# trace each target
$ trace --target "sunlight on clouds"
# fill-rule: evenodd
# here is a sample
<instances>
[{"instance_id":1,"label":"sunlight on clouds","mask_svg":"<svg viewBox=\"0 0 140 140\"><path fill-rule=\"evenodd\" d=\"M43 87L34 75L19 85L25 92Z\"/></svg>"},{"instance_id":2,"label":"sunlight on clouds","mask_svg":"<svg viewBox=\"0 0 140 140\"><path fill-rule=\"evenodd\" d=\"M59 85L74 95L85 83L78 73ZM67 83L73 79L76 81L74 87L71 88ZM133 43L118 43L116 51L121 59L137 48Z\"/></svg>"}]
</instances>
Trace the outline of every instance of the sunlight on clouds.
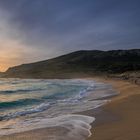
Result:
<instances>
[{"instance_id":1,"label":"sunlight on clouds","mask_svg":"<svg viewBox=\"0 0 140 140\"><path fill-rule=\"evenodd\" d=\"M22 41L22 35L14 28L10 25L9 18L7 14L0 10L0 71L4 71L8 69L10 67L24 63L29 63L36 60L41 60L40 56L42 56L45 54L44 51L40 50L39 48L35 48L32 46L28 45Z\"/></svg>"},{"instance_id":2,"label":"sunlight on clouds","mask_svg":"<svg viewBox=\"0 0 140 140\"><path fill-rule=\"evenodd\" d=\"M25 63L28 63L36 61L43 60L44 57L45 59L45 54L47 53L43 50L36 48L35 48L31 46L25 45L18 40L11 39L7 38L7 39L0 40L0 71L4 71L8 69L8 68L13 66L18 65Z\"/></svg>"},{"instance_id":3,"label":"sunlight on clouds","mask_svg":"<svg viewBox=\"0 0 140 140\"><path fill-rule=\"evenodd\" d=\"M21 48L19 43L15 40L14 40L10 37L12 33L14 36L14 31L13 33L12 30L12 28L10 28L8 20L8 15L2 11L0 9L0 71L4 71L10 66L17 64L18 60L20 57L19 51L20 53L22 50L22 48Z\"/></svg>"},{"instance_id":4,"label":"sunlight on clouds","mask_svg":"<svg viewBox=\"0 0 140 140\"><path fill-rule=\"evenodd\" d=\"M44 51L40 50L36 48L32 48L31 46L23 45L20 41L16 40L4 39L5 40L0 40L0 71L4 71L8 69L8 68L13 66L22 64L23 63L28 63L39 60L41 60L44 59L39 56L43 56Z\"/></svg>"},{"instance_id":5,"label":"sunlight on clouds","mask_svg":"<svg viewBox=\"0 0 140 140\"><path fill-rule=\"evenodd\" d=\"M5 40L1 41L0 39L0 51L1 49L0 54L0 71L4 71L9 67L15 65L19 63L19 60L20 62L22 58L21 57L25 51L24 52L24 47L22 45L15 41L11 40Z\"/></svg>"},{"instance_id":6,"label":"sunlight on clouds","mask_svg":"<svg viewBox=\"0 0 140 140\"><path fill-rule=\"evenodd\" d=\"M12 39L12 34L14 35L15 33L13 29L9 26L8 18L7 14L4 14L3 11L0 11L0 20L1 18L0 23L0 71L5 71L8 67L18 64L19 59L22 59L20 58L22 53L23 53L23 49L21 44L16 40Z\"/></svg>"}]
</instances>

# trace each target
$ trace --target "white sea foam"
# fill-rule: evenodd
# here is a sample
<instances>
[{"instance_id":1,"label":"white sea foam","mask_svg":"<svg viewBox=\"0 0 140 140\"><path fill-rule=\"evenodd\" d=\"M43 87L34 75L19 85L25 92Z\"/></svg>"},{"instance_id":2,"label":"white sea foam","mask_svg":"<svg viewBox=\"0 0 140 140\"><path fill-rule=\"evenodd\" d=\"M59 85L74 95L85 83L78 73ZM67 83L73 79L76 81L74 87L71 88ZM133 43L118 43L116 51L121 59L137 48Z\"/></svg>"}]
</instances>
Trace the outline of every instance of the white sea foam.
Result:
<instances>
[{"instance_id":1,"label":"white sea foam","mask_svg":"<svg viewBox=\"0 0 140 140\"><path fill-rule=\"evenodd\" d=\"M72 140L70 139L77 140L84 140L91 135L90 128L91 130L91 126L90 124L96 119L93 117L91 117L83 115L77 115L71 114L73 115L65 115L53 118L38 119L30 120L24 122L24 121L17 122L14 124L8 126L6 127L10 129L4 129L0 131L0 135L7 135L15 133L18 133L31 130L45 128L53 128L58 127L62 129L66 132L65 135L60 134L62 133L56 133L56 135L50 136L49 137L50 139L48 140L65 140L67 137L67 140Z\"/></svg>"},{"instance_id":2,"label":"white sea foam","mask_svg":"<svg viewBox=\"0 0 140 140\"><path fill-rule=\"evenodd\" d=\"M61 80L57 79L53 80L28 80L14 79L9 81L5 80L6 86L8 86L8 90L13 92L6 94L7 88L3 89L0 85L0 90L1 91L0 97L4 96L6 100L11 99L17 101L20 99L19 96L26 99L30 97L32 99L30 103L29 101L27 106L25 103L24 106L20 104L16 104L19 106L11 106L8 101L5 107L12 107L6 110L4 105L1 108L2 112L0 112L0 117L4 125L1 125L0 130L0 135L7 135L36 129L45 128L57 129L58 133L53 133L53 135L48 135L48 140L85 140L91 134L90 131L91 126L90 125L96 118L82 115L73 115L73 113L76 113L96 108L104 104L109 100L105 98L114 95L114 92L111 87L112 86L101 83L97 83L91 80L73 79L75 80ZM17 98L12 98L14 96L18 95ZM35 100L40 101L38 102L32 102ZM11 124L7 121L12 121L12 124ZM27 92L23 92L25 89Z\"/></svg>"}]
</instances>

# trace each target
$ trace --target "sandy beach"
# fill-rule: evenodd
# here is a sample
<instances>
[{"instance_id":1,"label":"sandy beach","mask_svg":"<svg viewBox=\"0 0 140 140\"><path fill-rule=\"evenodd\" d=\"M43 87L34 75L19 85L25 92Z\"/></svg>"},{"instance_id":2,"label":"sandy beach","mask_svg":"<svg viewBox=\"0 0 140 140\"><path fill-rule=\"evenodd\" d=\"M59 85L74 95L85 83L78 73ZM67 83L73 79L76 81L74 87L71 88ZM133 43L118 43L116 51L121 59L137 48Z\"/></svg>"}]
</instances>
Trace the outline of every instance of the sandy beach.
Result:
<instances>
[{"instance_id":1,"label":"sandy beach","mask_svg":"<svg viewBox=\"0 0 140 140\"><path fill-rule=\"evenodd\" d=\"M140 127L140 112L139 108L140 102L140 88L139 86L125 81L119 80L113 80L101 78L95 78L96 81L98 81L111 84L114 88L118 91L119 95L112 98L112 100L98 110L98 114L97 112L92 110L82 113L87 115L92 116L92 115L97 116L96 120L97 121L93 123L93 126L91 130L92 134L92 136L87 140L139 140L140 138L140 133L139 135ZM38 129L40 130L35 130L27 132L11 135L12 136L1 137L0 140L49 140L49 137L46 136L51 132L53 136L53 134L51 129ZM64 134L63 130L56 128L53 133L60 133Z\"/></svg>"},{"instance_id":2,"label":"sandy beach","mask_svg":"<svg viewBox=\"0 0 140 140\"><path fill-rule=\"evenodd\" d=\"M114 121L105 120L100 123L97 123L94 125L92 130L91 131L93 135L87 140L139 140L140 138L140 112L139 108L140 104L140 87L137 85L124 81L115 80L111 80L97 79L100 81L109 83L120 93L118 97L113 98L111 102L107 104L103 107L104 112L108 112L106 113L101 113L98 115L106 115L105 118L111 118L112 115L118 119L114 119ZM98 122L98 118L97 117L97 122Z\"/></svg>"}]
</instances>

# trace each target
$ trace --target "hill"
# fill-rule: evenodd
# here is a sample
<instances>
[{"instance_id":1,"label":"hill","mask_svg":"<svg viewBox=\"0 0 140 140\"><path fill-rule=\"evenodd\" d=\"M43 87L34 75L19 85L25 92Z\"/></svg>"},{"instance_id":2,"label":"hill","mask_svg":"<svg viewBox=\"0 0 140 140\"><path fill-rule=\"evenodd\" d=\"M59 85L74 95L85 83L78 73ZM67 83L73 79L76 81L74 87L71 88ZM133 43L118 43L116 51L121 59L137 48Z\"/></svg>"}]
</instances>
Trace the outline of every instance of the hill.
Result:
<instances>
[{"instance_id":1,"label":"hill","mask_svg":"<svg viewBox=\"0 0 140 140\"><path fill-rule=\"evenodd\" d=\"M21 65L9 68L6 72L2 74L2 77L26 78L63 78L78 77L81 75L85 76L89 75L100 74L120 74L125 72L134 71L139 71L140 69L140 49L135 49L131 50L116 50L108 51L90 50L86 51L86 50L74 52L61 56L51 59L34 63L27 64L23 64Z\"/></svg>"}]
</instances>

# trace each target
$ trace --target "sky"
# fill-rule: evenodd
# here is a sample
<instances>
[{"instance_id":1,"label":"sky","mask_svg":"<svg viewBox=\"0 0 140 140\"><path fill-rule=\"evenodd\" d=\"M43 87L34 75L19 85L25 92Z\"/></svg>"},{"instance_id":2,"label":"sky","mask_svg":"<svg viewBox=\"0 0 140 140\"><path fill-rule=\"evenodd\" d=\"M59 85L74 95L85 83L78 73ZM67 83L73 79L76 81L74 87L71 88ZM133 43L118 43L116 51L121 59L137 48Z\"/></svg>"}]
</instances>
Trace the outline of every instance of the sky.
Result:
<instances>
[{"instance_id":1,"label":"sky","mask_svg":"<svg viewBox=\"0 0 140 140\"><path fill-rule=\"evenodd\" d=\"M140 48L140 0L0 0L0 71L5 71L10 67L24 63L28 63L37 61L44 60L51 58L71 52L79 50L105 50L128 49L136 49Z\"/></svg>"}]
</instances>

